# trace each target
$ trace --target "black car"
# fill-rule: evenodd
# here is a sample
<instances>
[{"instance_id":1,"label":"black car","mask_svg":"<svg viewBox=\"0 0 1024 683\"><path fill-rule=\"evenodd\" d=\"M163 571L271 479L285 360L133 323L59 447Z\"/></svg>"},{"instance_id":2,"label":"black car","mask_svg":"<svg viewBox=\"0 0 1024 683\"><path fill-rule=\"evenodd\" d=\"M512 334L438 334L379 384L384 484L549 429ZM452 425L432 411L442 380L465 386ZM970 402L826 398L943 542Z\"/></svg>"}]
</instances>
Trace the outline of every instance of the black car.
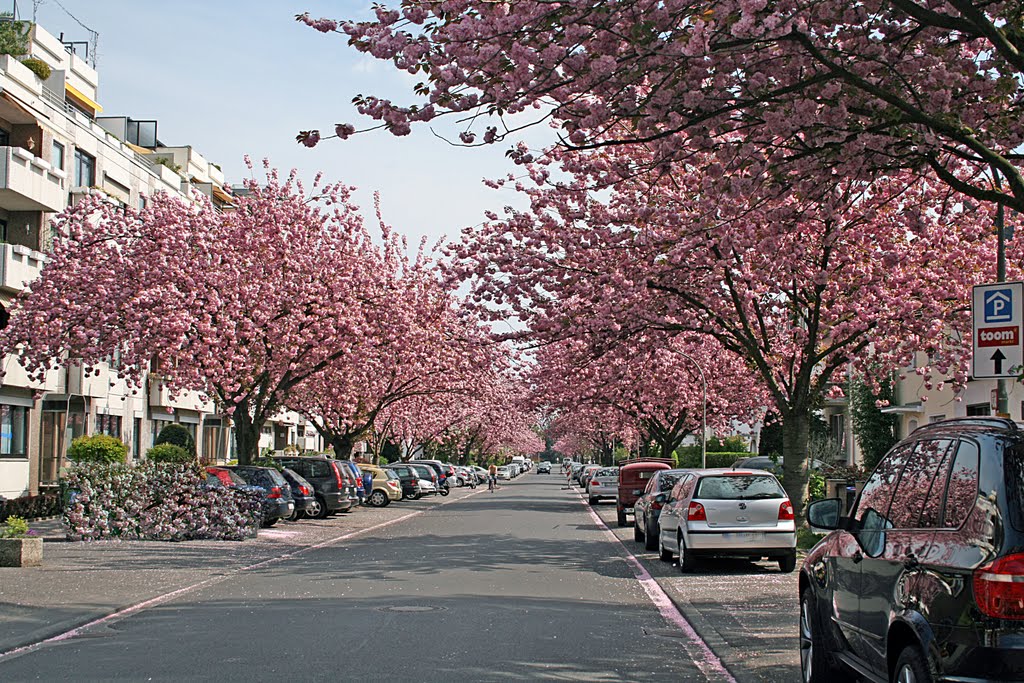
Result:
<instances>
[{"instance_id":1,"label":"black car","mask_svg":"<svg viewBox=\"0 0 1024 683\"><path fill-rule=\"evenodd\" d=\"M542 462L537 466L536 474L551 474L551 464L547 462Z\"/></svg>"},{"instance_id":2,"label":"black car","mask_svg":"<svg viewBox=\"0 0 1024 683\"><path fill-rule=\"evenodd\" d=\"M315 500L306 510L307 516L322 519L335 512L344 512L352 509L357 499L355 488L349 482L349 477L343 473L342 464L333 459L321 456L280 456L274 458L276 462L296 472L313 486Z\"/></svg>"},{"instance_id":3,"label":"black car","mask_svg":"<svg viewBox=\"0 0 1024 683\"><path fill-rule=\"evenodd\" d=\"M226 466L222 468L232 471L252 486L258 487L266 492L262 502L262 526L267 527L271 526L281 519L291 517L294 511L294 504L289 484L279 471L271 467L248 466Z\"/></svg>"},{"instance_id":4,"label":"black car","mask_svg":"<svg viewBox=\"0 0 1024 683\"><path fill-rule=\"evenodd\" d=\"M856 673L868 680L925 683L933 681L1024 681L1024 426L1001 418L974 417L942 421L918 428L885 456L868 480L848 518L839 498L815 502L808 509L808 519L814 527L834 530L809 553L800 574L800 652L804 682L851 680Z\"/></svg>"},{"instance_id":5,"label":"black car","mask_svg":"<svg viewBox=\"0 0 1024 683\"><path fill-rule=\"evenodd\" d=\"M422 496L422 492L419 486L420 475L410 465L399 463L394 463L381 466L395 474L400 480L402 489L403 497L416 500Z\"/></svg>"},{"instance_id":6,"label":"black car","mask_svg":"<svg viewBox=\"0 0 1024 683\"><path fill-rule=\"evenodd\" d=\"M672 489L682 474L688 471L684 469L673 469L669 470L658 470L653 473L643 493L634 504L634 541L645 543L645 550L657 550L659 529L658 522L661 510L667 500Z\"/></svg>"},{"instance_id":7,"label":"black car","mask_svg":"<svg viewBox=\"0 0 1024 683\"><path fill-rule=\"evenodd\" d=\"M288 519L292 521L298 520L307 515L307 511L312 508L315 511L317 503L314 488L311 483L289 468L285 467L281 471L282 476L286 479L290 487L295 508L293 514Z\"/></svg>"}]
</instances>

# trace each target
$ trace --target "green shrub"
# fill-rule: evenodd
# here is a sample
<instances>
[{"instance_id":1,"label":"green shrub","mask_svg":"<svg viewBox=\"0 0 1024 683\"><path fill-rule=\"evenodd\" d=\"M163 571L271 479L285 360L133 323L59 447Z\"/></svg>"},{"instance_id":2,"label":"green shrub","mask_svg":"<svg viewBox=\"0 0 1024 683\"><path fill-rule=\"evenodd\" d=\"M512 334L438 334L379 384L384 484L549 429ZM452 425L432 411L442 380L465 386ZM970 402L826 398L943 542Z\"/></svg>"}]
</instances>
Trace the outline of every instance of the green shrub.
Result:
<instances>
[{"instance_id":1,"label":"green shrub","mask_svg":"<svg viewBox=\"0 0 1024 683\"><path fill-rule=\"evenodd\" d=\"M0 538L20 538L29 534L29 525L25 519L17 516L9 516L4 525L0 527Z\"/></svg>"},{"instance_id":2,"label":"green shrub","mask_svg":"<svg viewBox=\"0 0 1024 683\"><path fill-rule=\"evenodd\" d=\"M41 60L34 58L30 58L22 60L22 64L38 76L42 80L48 80L52 72L50 66Z\"/></svg>"},{"instance_id":3,"label":"green shrub","mask_svg":"<svg viewBox=\"0 0 1024 683\"><path fill-rule=\"evenodd\" d=\"M154 462L169 464L188 464L196 461L195 456L180 446L170 443L160 443L147 450L146 455L146 459Z\"/></svg>"},{"instance_id":4,"label":"green shrub","mask_svg":"<svg viewBox=\"0 0 1024 683\"><path fill-rule=\"evenodd\" d=\"M708 468L720 468L731 467L734 462L741 459L753 456L748 452L706 452L706 464ZM697 468L701 467L701 459L700 446L695 447L688 447L681 449L677 454L678 467L685 468Z\"/></svg>"},{"instance_id":5,"label":"green shrub","mask_svg":"<svg viewBox=\"0 0 1024 683\"><path fill-rule=\"evenodd\" d=\"M169 444L177 446L194 456L196 451L194 439L188 429L182 425L172 423L163 427L154 441L154 445Z\"/></svg>"},{"instance_id":6,"label":"green shrub","mask_svg":"<svg viewBox=\"0 0 1024 683\"><path fill-rule=\"evenodd\" d=\"M85 436L74 439L68 449L67 455L69 459L77 463L125 463L127 455L127 447L121 440L108 435L99 434L91 436Z\"/></svg>"}]
</instances>

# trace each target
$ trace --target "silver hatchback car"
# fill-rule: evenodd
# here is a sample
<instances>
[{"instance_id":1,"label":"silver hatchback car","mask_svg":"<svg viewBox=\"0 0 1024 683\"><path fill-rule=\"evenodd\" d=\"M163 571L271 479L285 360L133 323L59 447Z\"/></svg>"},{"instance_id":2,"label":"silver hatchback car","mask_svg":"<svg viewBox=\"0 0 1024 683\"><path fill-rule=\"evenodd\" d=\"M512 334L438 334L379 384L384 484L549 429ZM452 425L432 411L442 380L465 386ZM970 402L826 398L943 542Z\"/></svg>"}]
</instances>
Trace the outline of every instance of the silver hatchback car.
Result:
<instances>
[{"instance_id":1,"label":"silver hatchback car","mask_svg":"<svg viewBox=\"0 0 1024 683\"><path fill-rule=\"evenodd\" d=\"M793 505L774 474L761 470L709 469L689 472L676 483L659 517L659 548L661 560L668 561L678 554L680 570L687 573L695 568L700 556L741 557L755 560L765 557L776 559L782 572L792 572L796 565L796 537Z\"/></svg>"},{"instance_id":2,"label":"silver hatchback car","mask_svg":"<svg viewBox=\"0 0 1024 683\"><path fill-rule=\"evenodd\" d=\"M596 470L590 478L587 486L588 502L592 505L596 504L600 499L607 498L617 500L618 494L618 479L619 467L606 467Z\"/></svg>"}]
</instances>

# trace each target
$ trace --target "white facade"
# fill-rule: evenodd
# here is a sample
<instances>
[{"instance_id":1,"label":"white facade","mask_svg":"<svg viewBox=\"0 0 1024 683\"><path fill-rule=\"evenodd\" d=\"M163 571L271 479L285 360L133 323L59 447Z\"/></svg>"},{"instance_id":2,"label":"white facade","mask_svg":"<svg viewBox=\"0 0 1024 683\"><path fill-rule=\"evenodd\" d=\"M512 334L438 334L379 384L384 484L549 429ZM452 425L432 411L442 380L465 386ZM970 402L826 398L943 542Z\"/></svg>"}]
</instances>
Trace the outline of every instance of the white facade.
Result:
<instances>
[{"instance_id":1,"label":"white facade","mask_svg":"<svg viewBox=\"0 0 1024 683\"><path fill-rule=\"evenodd\" d=\"M165 147L156 137L156 121L137 121L125 116L101 116L98 72L38 25L32 29L30 55L49 64L53 71L45 83L15 58L0 55L0 302L4 306L38 276L52 241L49 225L50 217L87 195L100 195L118 204L137 208L153 193L170 192L187 198L194 189L204 193L220 208L231 205L222 171L190 147ZM0 388L0 496L11 498L54 486L70 440L81 435L108 433L125 440L131 459L143 456L164 424L178 422L191 431L202 459L212 462L233 458L228 418L216 414L214 405L192 391L172 398L158 377L149 375L142 388L130 388L107 367L99 376L85 377L79 367L52 373L42 385L33 385L12 357L4 360L6 373ZM270 438L260 444L279 450L288 444L311 450L321 445L314 429L293 413L284 413L269 424Z\"/></svg>"}]
</instances>

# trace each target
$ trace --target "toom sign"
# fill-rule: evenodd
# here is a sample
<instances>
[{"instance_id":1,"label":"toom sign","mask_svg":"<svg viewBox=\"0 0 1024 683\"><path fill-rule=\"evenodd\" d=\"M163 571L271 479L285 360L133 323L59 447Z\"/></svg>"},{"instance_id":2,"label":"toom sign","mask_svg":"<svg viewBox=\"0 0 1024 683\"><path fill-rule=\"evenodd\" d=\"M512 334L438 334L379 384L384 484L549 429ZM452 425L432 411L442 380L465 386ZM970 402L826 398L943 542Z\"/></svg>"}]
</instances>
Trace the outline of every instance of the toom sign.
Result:
<instances>
[{"instance_id":1,"label":"toom sign","mask_svg":"<svg viewBox=\"0 0 1024 683\"><path fill-rule=\"evenodd\" d=\"M1021 343L1021 328L1024 323L1024 283L1014 282L974 286L972 295L973 343L972 376L976 378L1007 378L1017 376L1015 370L1024 363L1024 350Z\"/></svg>"}]
</instances>

